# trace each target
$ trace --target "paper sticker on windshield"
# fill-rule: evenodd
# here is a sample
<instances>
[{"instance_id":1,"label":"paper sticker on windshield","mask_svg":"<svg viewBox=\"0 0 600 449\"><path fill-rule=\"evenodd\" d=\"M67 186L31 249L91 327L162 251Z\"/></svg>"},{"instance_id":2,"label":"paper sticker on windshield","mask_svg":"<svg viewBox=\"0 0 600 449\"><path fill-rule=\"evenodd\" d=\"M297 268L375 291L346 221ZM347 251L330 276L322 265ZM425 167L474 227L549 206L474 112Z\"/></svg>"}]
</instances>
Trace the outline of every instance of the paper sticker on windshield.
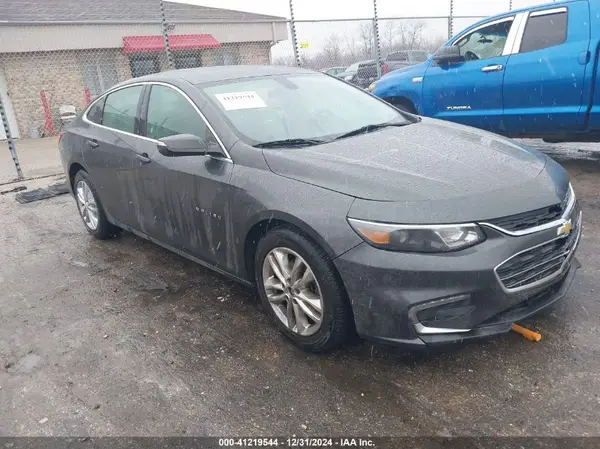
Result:
<instances>
[{"instance_id":1,"label":"paper sticker on windshield","mask_svg":"<svg viewBox=\"0 0 600 449\"><path fill-rule=\"evenodd\" d=\"M243 109L266 108L267 106L255 91L247 91L245 92L238 92L219 94L214 94L226 111Z\"/></svg>"}]
</instances>

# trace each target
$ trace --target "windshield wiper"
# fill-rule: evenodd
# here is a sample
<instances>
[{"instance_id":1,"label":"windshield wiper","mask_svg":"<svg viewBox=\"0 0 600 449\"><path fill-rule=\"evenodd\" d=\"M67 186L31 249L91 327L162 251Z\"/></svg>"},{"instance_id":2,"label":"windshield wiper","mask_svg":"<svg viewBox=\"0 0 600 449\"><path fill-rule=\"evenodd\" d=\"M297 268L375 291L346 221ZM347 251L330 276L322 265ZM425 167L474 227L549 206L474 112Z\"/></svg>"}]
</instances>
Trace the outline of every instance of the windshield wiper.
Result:
<instances>
[{"instance_id":1,"label":"windshield wiper","mask_svg":"<svg viewBox=\"0 0 600 449\"><path fill-rule=\"evenodd\" d=\"M280 148L291 147L310 146L324 143L324 140L312 139L295 138L293 139L288 139L271 141L259 143L254 145L254 147L261 148Z\"/></svg>"},{"instance_id":2,"label":"windshield wiper","mask_svg":"<svg viewBox=\"0 0 600 449\"><path fill-rule=\"evenodd\" d=\"M412 122L388 122L384 123L378 124L373 124L367 125L344 134L338 136L332 140L337 140L354 136L371 132L378 129L395 126L398 127L405 126L411 124Z\"/></svg>"}]
</instances>

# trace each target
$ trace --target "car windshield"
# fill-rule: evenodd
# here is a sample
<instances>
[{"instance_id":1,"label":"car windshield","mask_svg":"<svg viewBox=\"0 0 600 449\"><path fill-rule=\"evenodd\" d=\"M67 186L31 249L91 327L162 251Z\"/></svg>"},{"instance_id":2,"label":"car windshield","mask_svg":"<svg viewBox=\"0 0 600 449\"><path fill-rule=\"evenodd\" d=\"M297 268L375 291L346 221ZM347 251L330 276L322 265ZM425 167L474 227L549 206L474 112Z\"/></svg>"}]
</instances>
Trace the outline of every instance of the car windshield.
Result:
<instances>
[{"instance_id":1,"label":"car windshield","mask_svg":"<svg viewBox=\"0 0 600 449\"><path fill-rule=\"evenodd\" d=\"M362 91L345 83L322 74L295 75L259 78L215 85L203 89L213 103L217 105L243 141L251 145L274 141L304 139L323 141L332 139L366 126L385 123L404 124L413 122L393 108Z\"/></svg>"}]
</instances>

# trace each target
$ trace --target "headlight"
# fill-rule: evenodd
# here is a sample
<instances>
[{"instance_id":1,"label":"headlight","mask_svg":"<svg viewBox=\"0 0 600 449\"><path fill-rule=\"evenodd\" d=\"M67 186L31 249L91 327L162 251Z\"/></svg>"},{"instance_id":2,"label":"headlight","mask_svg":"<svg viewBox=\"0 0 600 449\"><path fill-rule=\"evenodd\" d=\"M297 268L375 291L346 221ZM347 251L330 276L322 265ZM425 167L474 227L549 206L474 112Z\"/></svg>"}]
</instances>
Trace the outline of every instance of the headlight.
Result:
<instances>
[{"instance_id":1,"label":"headlight","mask_svg":"<svg viewBox=\"0 0 600 449\"><path fill-rule=\"evenodd\" d=\"M394 251L423 252L432 253L458 251L475 245L485 241L486 236L478 225L474 224L430 225L407 225L380 223L348 218L349 225L369 244L378 248Z\"/></svg>"},{"instance_id":2,"label":"headlight","mask_svg":"<svg viewBox=\"0 0 600 449\"><path fill-rule=\"evenodd\" d=\"M352 75L348 75L344 77L344 80L349 81L351 81L353 77Z\"/></svg>"},{"instance_id":3,"label":"headlight","mask_svg":"<svg viewBox=\"0 0 600 449\"><path fill-rule=\"evenodd\" d=\"M373 91L375 89L376 85L376 83L371 83L368 88L367 90L369 91Z\"/></svg>"}]
</instances>

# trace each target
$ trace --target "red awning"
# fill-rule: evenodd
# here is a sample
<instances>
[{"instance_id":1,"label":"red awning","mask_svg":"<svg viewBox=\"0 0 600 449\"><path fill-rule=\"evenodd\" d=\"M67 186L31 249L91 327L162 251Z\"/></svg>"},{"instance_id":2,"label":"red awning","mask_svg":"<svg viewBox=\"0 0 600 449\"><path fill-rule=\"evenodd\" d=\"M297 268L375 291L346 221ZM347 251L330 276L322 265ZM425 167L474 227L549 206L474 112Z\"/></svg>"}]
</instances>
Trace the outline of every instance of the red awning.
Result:
<instances>
[{"instance_id":1,"label":"red awning","mask_svg":"<svg viewBox=\"0 0 600 449\"><path fill-rule=\"evenodd\" d=\"M175 51L182 50L194 50L218 48L220 44L211 34L188 34L186 35L169 35L169 45L170 49ZM159 52L165 49L163 36L123 36L124 46L123 50L125 54L138 53Z\"/></svg>"}]
</instances>

